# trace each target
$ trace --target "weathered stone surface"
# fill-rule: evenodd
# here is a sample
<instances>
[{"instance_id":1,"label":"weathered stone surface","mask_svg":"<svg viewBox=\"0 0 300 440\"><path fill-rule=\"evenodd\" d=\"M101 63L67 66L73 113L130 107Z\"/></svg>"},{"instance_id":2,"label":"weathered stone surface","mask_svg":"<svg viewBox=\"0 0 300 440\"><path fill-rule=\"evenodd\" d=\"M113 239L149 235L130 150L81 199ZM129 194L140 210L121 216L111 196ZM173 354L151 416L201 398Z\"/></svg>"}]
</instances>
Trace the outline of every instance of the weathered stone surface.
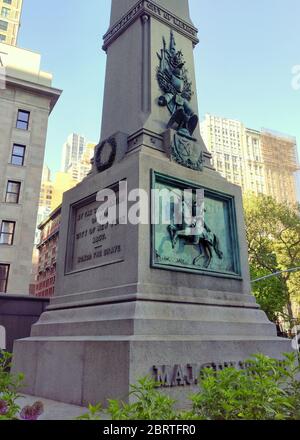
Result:
<instances>
[{"instance_id":1,"label":"weathered stone surface","mask_svg":"<svg viewBox=\"0 0 300 440\"><path fill-rule=\"evenodd\" d=\"M154 0L152 3L160 7L162 7L175 14L179 17L188 21L191 21L189 11L189 7L188 0ZM112 25L125 15L128 11L139 3L137 0L122 0L122 3L118 0L112 0L111 21L111 25Z\"/></svg>"},{"instance_id":2,"label":"weathered stone surface","mask_svg":"<svg viewBox=\"0 0 300 440\"><path fill-rule=\"evenodd\" d=\"M31 377L30 371L31 367L36 375L35 383L26 389L27 393L58 401L66 402L77 405L86 405L90 403L107 405L107 399L114 398L126 400L128 396L129 384L148 374L154 374L154 366L169 366L172 373L177 364L183 369L189 364L194 364L200 367L206 364L220 364L243 361L254 353L264 353L272 357L276 357L287 349L286 341L273 337L226 336L222 335L211 337L203 335L185 336L167 336L161 337L144 335L140 336L73 337L33 338L16 343L16 351L20 354L20 346L25 347L32 356L35 350L39 351L39 362L36 355L31 358L23 356L23 362L17 364ZM198 389L197 385L189 385L185 384L164 388L163 390L179 401L181 407L187 405L187 398L190 393ZM14 372L19 371L15 366Z\"/></svg>"},{"instance_id":3,"label":"weathered stone surface","mask_svg":"<svg viewBox=\"0 0 300 440\"><path fill-rule=\"evenodd\" d=\"M117 301L123 296L133 296L139 294L166 297L170 300L180 296L183 301L213 301L217 297L221 302L231 300L231 305L238 304L245 300L242 294L249 295L250 289L246 242L243 217L241 207L241 196L239 188L227 182L214 172L207 169L202 173L185 168L171 162L159 152L145 148L132 153L111 169L87 179L79 186L65 194L62 218L60 242L60 249L66 249L70 247L71 239L69 228L69 220L70 206L88 198L92 194L101 189L110 187L116 182L126 177L129 191L135 188L144 189L149 195L151 190L151 169L175 177L180 175L182 179L194 182L217 191L224 192L235 197L236 205L242 275L240 279L235 279L218 277L193 275L182 272L172 272L150 268L149 257L151 253L151 230L150 225L120 225L123 230L122 242L124 249L122 261L101 267L101 283L99 283L99 274L96 268L89 271L71 271L65 277L65 251L59 252L57 266L62 269L57 272L56 296L51 302L51 308L95 302L111 301L115 297ZM90 226L90 219L86 224Z\"/></svg>"}]
</instances>

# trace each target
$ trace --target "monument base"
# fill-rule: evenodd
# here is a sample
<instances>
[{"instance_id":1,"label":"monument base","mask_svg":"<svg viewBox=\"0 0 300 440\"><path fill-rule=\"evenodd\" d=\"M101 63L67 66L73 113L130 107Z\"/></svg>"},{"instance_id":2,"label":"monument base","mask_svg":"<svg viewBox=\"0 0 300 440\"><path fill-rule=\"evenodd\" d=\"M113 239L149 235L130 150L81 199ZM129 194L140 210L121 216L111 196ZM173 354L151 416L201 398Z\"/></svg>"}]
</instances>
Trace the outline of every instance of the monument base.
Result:
<instances>
[{"instance_id":1,"label":"monument base","mask_svg":"<svg viewBox=\"0 0 300 440\"><path fill-rule=\"evenodd\" d=\"M243 362L253 354L261 353L280 359L283 353L291 350L290 341L277 338L275 326L271 324L250 293L248 258L240 188L231 184L207 167L201 172L171 162L162 152L143 147L130 152L122 161L102 173L93 174L64 195L57 267L56 292L47 310L32 328L31 338L15 342L13 371L25 373L27 387L23 391L28 394L77 405L101 403L105 405L110 398L128 399L130 384L147 375L153 375L162 385L162 391L171 394L181 407L186 406L188 394L199 389L196 382L202 366L209 364L218 369L231 364L243 369ZM209 249L200 253L200 246L190 246L179 238L172 242L167 225L134 224L120 225L98 231L96 212L99 204L96 200L96 192L106 188L113 188L126 178L129 192L138 188L150 195L153 188L169 187L178 193L187 188L204 188L206 199L206 223L212 231L222 231L214 236L215 244L208 259ZM151 212L155 211L156 204L151 203Z\"/></svg>"},{"instance_id":2,"label":"monument base","mask_svg":"<svg viewBox=\"0 0 300 440\"><path fill-rule=\"evenodd\" d=\"M243 362L253 354L262 353L275 358L281 358L283 353L291 350L288 340L277 338L274 325L270 324L265 315L253 302L252 308L243 304L238 308L186 303L171 303L137 300L132 302L101 305L77 309L55 310L44 313L38 324L34 326L30 338L15 342L13 372L24 372L26 379L26 387L23 391L29 394L67 403L86 406L90 403L106 405L107 399L116 398L126 401L128 397L130 386L146 375L152 375L162 384L162 390L177 400L180 407L186 407L189 394L198 390L197 381L201 368L209 364L217 370L230 365L243 368Z\"/></svg>"}]
</instances>

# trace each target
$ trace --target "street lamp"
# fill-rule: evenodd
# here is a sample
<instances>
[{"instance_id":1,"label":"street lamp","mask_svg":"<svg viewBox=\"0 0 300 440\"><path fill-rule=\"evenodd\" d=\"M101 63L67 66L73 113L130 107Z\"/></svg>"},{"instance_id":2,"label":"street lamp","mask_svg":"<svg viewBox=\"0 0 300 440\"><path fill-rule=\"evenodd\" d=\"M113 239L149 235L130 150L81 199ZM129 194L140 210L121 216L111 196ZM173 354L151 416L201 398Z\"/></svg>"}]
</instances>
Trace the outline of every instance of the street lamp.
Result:
<instances>
[{"instance_id":1,"label":"street lamp","mask_svg":"<svg viewBox=\"0 0 300 440\"><path fill-rule=\"evenodd\" d=\"M256 282L260 281L276 276L278 276L284 273L289 273L293 272L300 271L300 267L295 267L297 268L294 268L286 270L276 272L262 277L252 280L251 281L252 284Z\"/></svg>"}]
</instances>

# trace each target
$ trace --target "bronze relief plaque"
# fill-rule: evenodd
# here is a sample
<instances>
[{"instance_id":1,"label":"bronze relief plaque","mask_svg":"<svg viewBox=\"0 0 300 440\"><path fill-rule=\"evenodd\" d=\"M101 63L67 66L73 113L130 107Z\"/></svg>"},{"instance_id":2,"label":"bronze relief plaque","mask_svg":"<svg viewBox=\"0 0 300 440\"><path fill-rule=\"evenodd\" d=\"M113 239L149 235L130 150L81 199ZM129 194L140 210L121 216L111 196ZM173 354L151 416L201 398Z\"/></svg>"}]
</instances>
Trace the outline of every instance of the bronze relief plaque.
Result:
<instances>
[{"instance_id":1,"label":"bronze relief plaque","mask_svg":"<svg viewBox=\"0 0 300 440\"><path fill-rule=\"evenodd\" d=\"M237 278L241 278L239 248L234 197L204 188L197 184L154 172L152 176L152 189L155 190L152 199L152 267L171 270L191 272L204 272L210 275L222 276ZM202 193L203 207L199 210L195 210L196 202L199 198Z\"/></svg>"}]
</instances>

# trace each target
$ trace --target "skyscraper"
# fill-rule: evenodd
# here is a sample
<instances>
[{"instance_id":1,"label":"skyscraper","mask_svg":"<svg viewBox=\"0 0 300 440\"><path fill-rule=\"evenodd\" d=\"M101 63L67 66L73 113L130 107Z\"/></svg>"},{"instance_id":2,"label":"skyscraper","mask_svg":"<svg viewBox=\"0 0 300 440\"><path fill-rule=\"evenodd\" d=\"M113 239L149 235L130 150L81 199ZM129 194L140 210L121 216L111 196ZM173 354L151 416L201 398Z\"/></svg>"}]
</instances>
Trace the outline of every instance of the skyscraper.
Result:
<instances>
[{"instance_id":1,"label":"skyscraper","mask_svg":"<svg viewBox=\"0 0 300 440\"><path fill-rule=\"evenodd\" d=\"M53 184L51 180L51 176L50 169L45 165L44 164L42 178L40 195L39 204L39 208L43 208L44 210L44 215L50 214L51 210L51 205L53 190ZM40 223L44 218L40 219L38 219L38 223Z\"/></svg>"},{"instance_id":2,"label":"skyscraper","mask_svg":"<svg viewBox=\"0 0 300 440\"><path fill-rule=\"evenodd\" d=\"M0 42L15 46L17 45L17 40L20 24L20 20L22 8L22 4L23 0L0 0Z\"/></svg>"},{"instance_id":3,"label":"skyscraper","mask_svg":"<svg viewBox=\"0 0 300 440\"><path fill-rule=\"evenodd\" d=\"M62 172L67 172L70 166L74 165L78 163L82 157L84 151L85 139L83 136L73 133L68 136L66 143L64 143L62 152L61 169Z\"/></svg>"},{"instance_id":4,"label":"skyscraper","mask_svg":"<svg viewBox=\"0 0 300 440\"><path fill-rule=\"evenodd\" d=\"M263 129L259 131L245 127L242 122L206 114L205 119L201 125L201 133L207 147L212 154L214 166L221 175L233 183L241 186L243 191L250 191L256 194L262 193L271 196L279 202L293 204L297 203L297 186L296 173L299 169L296 140L295 138L269 130Z\"/></svg>"},{"instance_id":5,"label":"skyscraper","mask_svg":"<svg viewBox=\"0 0 300 440\"><path fill-rule=\"evenodd\" d=\"M78 183L82 181L89 173L91 170L91 160L94 154L95 145L97 144L93 143L86 143L84 146L84 150L79 160L75 161L73 161L69 167L68 166L67 172L72 178L72 179Z\"/></svg>"}]
</instances>

